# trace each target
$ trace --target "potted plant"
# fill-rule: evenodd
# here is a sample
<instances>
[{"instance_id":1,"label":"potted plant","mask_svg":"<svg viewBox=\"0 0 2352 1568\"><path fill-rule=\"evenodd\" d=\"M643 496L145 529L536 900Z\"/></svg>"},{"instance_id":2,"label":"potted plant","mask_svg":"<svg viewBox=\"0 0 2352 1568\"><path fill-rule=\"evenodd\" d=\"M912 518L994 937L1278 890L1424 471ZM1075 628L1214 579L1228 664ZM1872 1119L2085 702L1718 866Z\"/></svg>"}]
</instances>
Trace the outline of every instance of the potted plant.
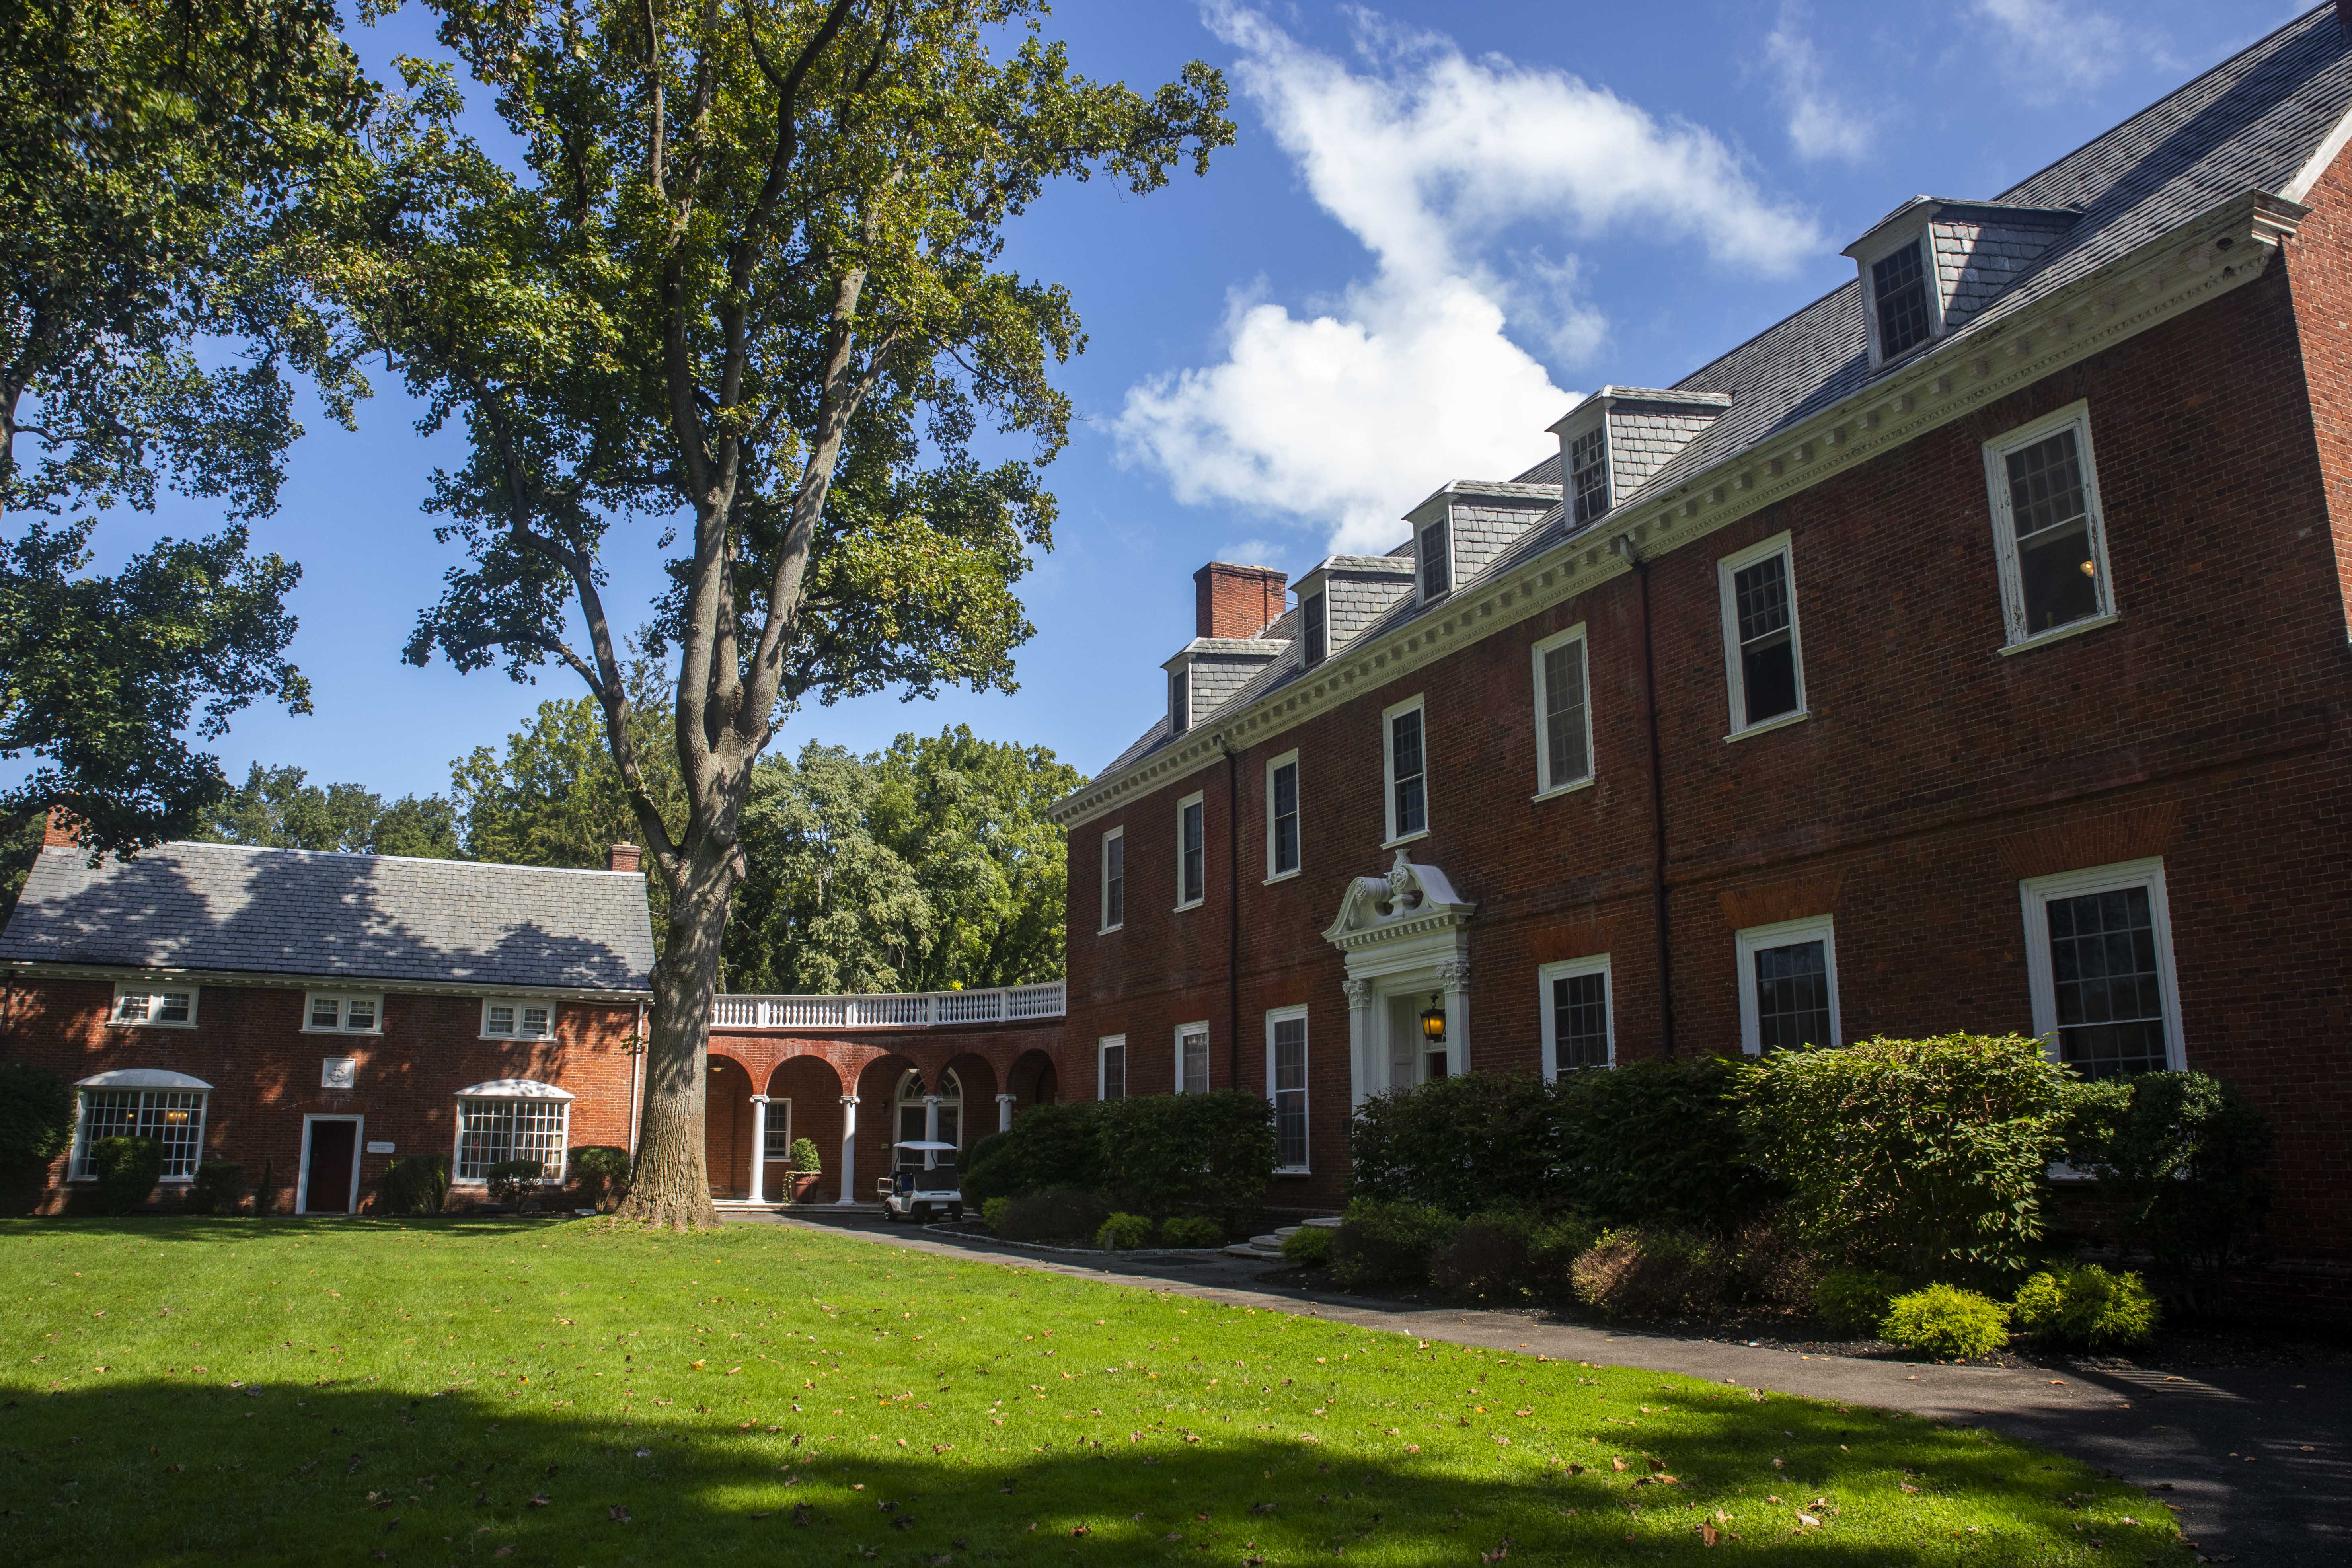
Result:
<instances>
[{"instance_id":1,"label":"potted plant","mask_svg":"<svg viewBox=\"0 0 2352 1568\"><path fill-rule=\"evenodd\" d=\"M793 1203L806 1202L817 1184L822 1169L822 1158L817 1146L812 1139L803 1137L794 1140L790 1150L788 1184L789 1200Z\"/></svg>"}]
</instances>

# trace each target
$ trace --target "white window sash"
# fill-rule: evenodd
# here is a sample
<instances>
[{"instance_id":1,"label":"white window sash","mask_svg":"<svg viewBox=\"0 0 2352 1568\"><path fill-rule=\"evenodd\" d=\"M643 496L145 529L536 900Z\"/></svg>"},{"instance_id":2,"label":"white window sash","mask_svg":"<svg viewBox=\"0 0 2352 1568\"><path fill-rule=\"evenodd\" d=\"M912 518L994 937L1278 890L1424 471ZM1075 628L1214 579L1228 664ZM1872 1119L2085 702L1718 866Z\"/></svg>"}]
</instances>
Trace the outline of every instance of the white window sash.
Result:
<instances>
[{"instance_id":1,"label":"white window sash","mask_svg":"<svg viewBox=\"0 0 2352 1568\"><path fill-rule=\"evenodd\" d=\"M1739 931L1736 938L1738 961L1742 1048L1747 1055L1759 1056L1761 1047L1755 959L1758 952L1816 940L1823 943L1824 976L1828 993L1831 1039L1826 1044L1832 1047L1843 1045L1843 1037L1837 976L1837 960L1833 916L1826 914Z\"/></svg>"},{"instance_id":2,"label":"white window sash","mask_svg":"<svg viewBox=\"0 0 2352 1568\"><path fill-rule=\"evenodd\" d=\"M1101 1037L1097 1043L1097 1100L1124 1098L1127 1091L1125 1053L1127 1037L1121 1035ZM1118 1069L1118 1094L1111 1093L1111 1069L1115 1062Z\"/></svg>"},{"instance_id":3,"label":"white window sash","mask_svg":"<svg viewBox=\"0 0 2352 1568\"><path fill-rule=\"evenodd\" d=\"M1584 622L1533 644L1531 653L1538 798L1591 784L1597 772L1592 748L1590 650ZM1571 643L1582 645L1580 706L1585 771L1575 778L1555 780L1551 775L1551 734L1550 695L1547 668L1549 654Z\"/></svg>"},{"instance_id":4,"label":"white window sash","mask_svg":"<svg viewBox=\"0 0 2352 1568\"><path fill-rule=\"evenodd\" d=\"M2048 904L2053 900L2144 887L2148 891L2168 1069L2186 1070L2187 1063L2163 860L2158 857L2024 879L2020 884L2033 1029L2052 1060L2061 1060L2054 975L2048 923Z\"/></svg>"},{"instance_id":5,"label":"white window sash","mask_svg":"<svg viewBox=\"0 0 2352 1568\"><path fill-rule=\"evenodd\" d=\"M1420 599L1424 602L1451 593L1457 584L1454 556L1454 540L1451 530L1449 515L1417 530L1414 542L1414 562ZM1442 561L1446 581L1443 587L1432 588L1424 567L1428 559L1427 538L1432 531L1441 532Z\"/></svg>"},{"instance_id":6,"label":"white window sash","mask_svg":"<svg viewBox=\"0 0 2352 1568\"><path fill-rule=\"evenodd\" d=\"M481 1037L499 1039L551 1039L554 1037L555 1003L529 1001L519 998L491 998L482 1003ZM506 1013L506 1027L499 1026L497 1014ZM533 1014L539 1015L539 1026L534 1027L530 1018Z\"/></svg>"},{"instance_id":7,"label":"white window sash","mask_svg":"<svg viewBox=\"0 0 2352 1568\"><path fill-rule=\"evenodd\" d=\"M1265 880L1269 882L1297 876L1303 865L1303 791L1298 765L1299 753L1294 750L1270 759L1265 769ZM1298 862L1286 869L1278 865L1277 856L1279 831L1277 774L1286 767L1292 770L1294 838Z\"/></svg>"},{"instance_id":8,"label":"white window sash","mask_svg":"<svg viewBox=\"0 0 2352 1568\"><path fill-rule=\"evenodd\" d=\"M1196 793L1177 802L1176 821L1176 877L1178 899L1174 908L1179 911L1197 907L1204 901L1207 858L1204 794ZM1200 855L1201 871L1199 886L1188 889L1186 832L1187 816L1196 808L1200 814Z\"/></svg>"},{"instance_id":9,"label":"white window sash","mask_svg":"<svg viewBox=\"0 0 2352 1568\"><path fill-rule=\"evenodd\" d=\"M132 1027L194 1028L197 1023L200 988L194 985L160 984L118 984L108 1016L109 1026ZM187 1015L182 1018L168 1018L161 1016L176 997Z\"/></svg>"},{"instance_id":10,"label":"white window sash","mask_svg":"<svg viewBox=\"0 0 2352 1568\"><path fill-rule=\"evenodd\" d=\"M166 1162L160 1182L173 1184L191 1183L204 1156L208 1090L81 1089L77 1095L75 1133L68 1180L95 1180L97 1173L90 1163L89 1145L97 1138L122 1135L153 1137L165 1145ZM193 1112L188 1121L173 1125L165 1118L174 1110ZM103 1124L95 1113L104 1110Z\"/></svg>"},{"instance_id":11,"label":"white window sash","mask_svg":"<svg viewBox=\"0 0 2352 1568\"><path fill-rule=\"evenodd\" d=\"M1205 1021L1179 1026L1174 1032L1174 1069L1171 1080L1176 1093L1206 1092L1208 1087L1210 1025ZM1197 1041L1201 1048L1201 1071L1197 1082L1187 1073L1188 1046Z\"/></svg>"},{"instance_id":12,"label":"white window sash","mask_svg":"<svg viewBox=\"0 0 2352 1568\"><path fill-rule=\"evenodd\" d=\"M1541 1049L1541 1072L1546 1081L1555 1081L1559 1076L1558 1024L1556 1014L1555 981L1598 973L1602 979L1603 1018L1606 1049L1603 1066L1613 1068L1615 1061L1613 975L1608 952L1540 965L1538 972Z\"/></svg>"},{"instance_id":13,"label":"white window sash","mask_svg":"<svg viewBox=\"0 0 2352 1568\"><path fill-rule=\"evenodd\" d=\"M1932 247L1932 231L1924 226L1857 258L1859 285L1863 300L1868 349L1874 367L1885 360L1879 322L1874 268L1876 263L1907 247L1919 247L1929 321L1929 333L1923 344L1935 342L1946 335L1946 311L1941 278ZM1923 345L1916 345L1906 353L1916 352Z\"/></svg>"},{"instance_id":14,"label":"white window sash","mask_svg":"<svg viewBox=\"0 0 2352 1568\"><path fill-rule=\"evenodd\" d=\"M373 1035L382 1033L383 998L377 994L313 992L305 994L301 1032ZM354 1023L354 1014L363 1012L367 1022ZM322 1014L329 1016L329 1022L319 1022Z\"/></svg>"},{"instance_id":15,"label":"white window sash","mask_svg":"<svg viewBox=\"0 0 2352 1568\"><path fill-rule=\"evenodd\" d=\"M2086 399L2081 400L1984 443L1983 448L1993 541L2000 578L2006 644L2010 647L2058 637L2101 624L2117 613ZM2010 455L2071 428L2074 433L2084 487L2088 542L2096 569L2096 614L2036 633L2029 625L2006 462Z\"/></svg>"},{"instance_id":16,"label":"white window sash","mask_svg":"<svg viewBox=\"0 0 2352 1568\"><path fill-rule=\"evenodd\" d=\"M1124 826L1108 829L1103 836L1099 854L1098 933L1107 933L1123 928L1126 872L1123 848ZM1114 882L1111 868L1114 843L1121 846L1118 852L1120 864L1119 874L1116 879L1118 889L1118 919L1111 921L1111 891Z\"/></svg>"},{"instance_id":17,"label":"white window sash","mask_svg":"<svg viewBox=\"0 0 2352 1568\"><path fill-rule=\"evenodd\" d=\"M1311 1163L1311 1039L1307 1023L1310 1009L1301 1005L1269 1010L1265 1016L1265 1095L1277 1118L1277 1173L1288 1174L1308 1173ZM1285 1088L1279 1081L1277 1046L1279 1026L1289 1021L1299 1024L1301 1038L1300 1084ZM1289 1163L1280 1163L1279 1120L1286 1108L1294 1106L1301 1123L1301 1143L1309 1152L1307 1158Z\"/></svg>"},{"instance_id":18,"label":"white window sash","mask_svg":"<svg viewBox=\"0 0 2352 1568\"><path fill-rule=\"evenodd\" d=\"M1419 695L1382 710L1381 742L1383 763L1383 805L1385 831L1384 848L1421 837L1427 833L1433 807L1430 784L1432 747L1423 696ZM1409 832L1401 830L1397 813L1397 776L1395 751L1395 721L1408 712L1419 712L1422 825Z\"/></svg>"},{"instance_id":19,"label":"white window sash","mask_svg":"<svg viewBox=\"0 0 2352 1568\"><path fill-rule=\"evenodd\" d=\"M1731 726L1728 740L1756 729L1773 727L1804 718L1809 714L1797 585L1790 535L1785 531L1718 561L1718 582ZM1738 573L1777 554L1784 557L1784 584L1787 594L1795 704L1791 710L1750 723L1748 714L1735 580Z\"/></svg>"},{"instance_id":20,"label":"white window sash","mask_svg":"<svg viewBox=\"0 0 2352 1568\"><path fill-rule=\"evenodd\" d=\"M486 1181L488 1166L513 1159L539 1159L542 1167L541 1181L560 1184L566 1176L570 1100L532 1098L501 1099L464 1098L457 1101L457 1126L453 1151L452 1181L476 1183Z\"/></svg>"}]
</instances>

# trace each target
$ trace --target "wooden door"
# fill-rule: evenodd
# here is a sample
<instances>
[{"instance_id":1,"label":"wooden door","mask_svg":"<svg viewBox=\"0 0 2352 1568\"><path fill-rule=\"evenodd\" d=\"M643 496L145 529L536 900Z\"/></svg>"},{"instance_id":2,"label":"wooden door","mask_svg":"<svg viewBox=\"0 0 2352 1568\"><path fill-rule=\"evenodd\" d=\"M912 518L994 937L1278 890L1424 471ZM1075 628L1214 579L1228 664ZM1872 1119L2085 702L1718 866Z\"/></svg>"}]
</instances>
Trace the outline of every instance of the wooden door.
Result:
<instances>
[{"instance_id":1,"label":"wooden door","mask_svg":"<svg viewBox=\"0 0 2352 1568\"><path fill-rule=\"evenodd\" d=\"M303 1207L307 1214L344 1214L349 1212L359 1123L349 1120L314 1120L310 1125L310 1156L307 1167Z\"/></svg>"}]
</instances>

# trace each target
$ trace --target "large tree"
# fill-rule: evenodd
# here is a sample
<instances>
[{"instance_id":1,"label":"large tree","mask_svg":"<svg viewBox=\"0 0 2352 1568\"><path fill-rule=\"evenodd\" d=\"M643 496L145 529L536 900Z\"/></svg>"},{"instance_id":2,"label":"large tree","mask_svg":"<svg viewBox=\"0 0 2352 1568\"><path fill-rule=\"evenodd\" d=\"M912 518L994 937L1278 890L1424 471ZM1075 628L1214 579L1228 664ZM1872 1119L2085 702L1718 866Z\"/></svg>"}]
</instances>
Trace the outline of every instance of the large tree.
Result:
<instances>
[{"instance_id":1,"label":"large tree","mask_svg":"<svg viewBox=\"0 0 2352 1568\"><path fill-rule=\"evenodd\" d=\"M250 553L243 521L274 510L284 451L298 433L288 369L310 372L341 418L361 389L348 353L297 286L313 187L345 168L373 91L338 36L331 0L18 0L0 26L0 755L37 759L24 782L0 794L0 810L66 807L94 847L127 848L194 831L225 785L215 759L188 746L184 732L216 738L232 713L262 696L305 711L308 688L283 655L295 626L281 604L299 571L274 555ZM219 501L230 526L199 542L162 541L112 577L89 574L95 516L116 505L150 510L163 488Z\"/></svg>"},{"instance_id":2,"label":"large tree","mask_svg":"<svg viewBox=\"0 0 2352 1568\"><path fill-rule=\"evenodd\" d=\"M305 769L289 765L268 767L254 763L244 784L228 792L212 810L202 839L255 847L436 858L459 858L456 805L443 796L410 795L390 802L360 784L338 783L321 786L309 782Z\"/></svg>"},{"instance_id":3,"label":"large tree","mask_svg":"<svg viewBox=\"0 0 2352 1568\"><path fill-rule=\"evenodd\" d=\"M466 464L443 476L435 503L468 557L420 622L409 655L529 676L550 659L570 667L593 691L669 913L655 992L639 1153L625 1215L681 1227L712 1221L701 1135L708 1024L731 898L745 868L739 835L757 760L794 707L888 687L1005 686L1029 626L1013 592L1031 550L1048 546L1054 508L1039 471L1066 440L1069 408L1049 372L1083 342L1067 292L1004 265L1005 229L1052 183L1107 173L1141 195L1230 140L1222 79L1198 61L1149 96L1075 74L1032 0L430 0L460 69L489 87L520 154L504 164L461 134L459 69L404 61L411 98L379 127L379 177L352 205L360 233L332 284L428 404L427 427L454 420L469 441ZM686 812L668 822L650 792L605 595L614 528L646 520L671 575L661 623L676 645L677 679L667 714ZM1027 455L986 463L975 447L1010 437Z\"/></svg>"}]
</instances>

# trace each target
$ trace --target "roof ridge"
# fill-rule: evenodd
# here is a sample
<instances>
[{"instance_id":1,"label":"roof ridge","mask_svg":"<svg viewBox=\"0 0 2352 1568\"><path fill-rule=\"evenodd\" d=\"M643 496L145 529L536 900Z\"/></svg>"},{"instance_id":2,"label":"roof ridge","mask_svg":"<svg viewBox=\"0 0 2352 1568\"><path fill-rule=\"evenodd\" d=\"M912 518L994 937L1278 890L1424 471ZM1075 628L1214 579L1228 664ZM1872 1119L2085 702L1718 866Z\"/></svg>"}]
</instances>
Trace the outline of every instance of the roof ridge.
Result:
<instances>
[{"instance_id":1,"label":"roof ridge","mask_svg":"<svg viewBox=\"0 0 2352 1568\"><path fill-rule=\"evenodd\" d=\"M405 856L363 851L313 849L290 847L239 845L222 841L193 840L168 840L149 848L216 850L252 855L284 855L466 868L488 870L510 870L617 877L641 876L643 872L623 872L603 868L547 866L529 863L478 860L441 857ZM72 846L44 846L78 854Z\"/></svg>"}]
</instances>

